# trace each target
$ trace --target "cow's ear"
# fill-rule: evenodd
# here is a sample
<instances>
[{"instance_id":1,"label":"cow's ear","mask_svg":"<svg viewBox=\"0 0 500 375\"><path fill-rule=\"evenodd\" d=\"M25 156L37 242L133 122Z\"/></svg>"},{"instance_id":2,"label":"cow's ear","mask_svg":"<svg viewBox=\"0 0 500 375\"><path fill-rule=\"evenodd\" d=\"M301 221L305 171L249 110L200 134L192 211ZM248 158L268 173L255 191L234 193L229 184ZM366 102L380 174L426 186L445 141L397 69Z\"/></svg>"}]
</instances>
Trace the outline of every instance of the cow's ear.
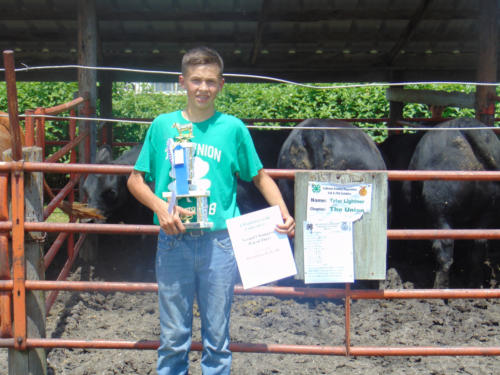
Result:
<instances>
[{"instance_id":1,"label":"cow's ear","mask_svg":"<svg viewBox=\"0 0 500 375\"><path fill-rule=\"evenodd\" d=\"M104 145L99 148L99 149L96 156L96 163L99 164L108 164L112 162L112 151L110 146L108 145Z\"/></svg>"}]
</instances>

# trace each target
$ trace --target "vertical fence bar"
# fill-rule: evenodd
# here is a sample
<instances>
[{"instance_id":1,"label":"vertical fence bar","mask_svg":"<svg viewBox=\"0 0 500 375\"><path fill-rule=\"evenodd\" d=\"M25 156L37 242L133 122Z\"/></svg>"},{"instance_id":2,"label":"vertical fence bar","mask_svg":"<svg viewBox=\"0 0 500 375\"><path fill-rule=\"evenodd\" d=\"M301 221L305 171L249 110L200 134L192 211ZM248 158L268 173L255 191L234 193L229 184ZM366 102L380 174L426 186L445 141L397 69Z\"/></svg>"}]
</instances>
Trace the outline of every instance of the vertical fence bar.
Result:
<instances>
[{"instance_id":1,"label":"vertical fence bar","mask_svg":"<svg viewBox=\"0 0 500 375\"><path fill-rule=\"evenodd\" d=\"M42 161L45 160L45 117L37 117L36 120L36 146L41 147L42 151ZM45 109L43 108L38 108L34 111L36 115L45 115Z\"/></svg>"},{"instance_id":2,"label":"vertical fence bar","mask_svg":"<svg viewBox=\"0 0 500 375\"><path fill-rule=\"evenodd\" d=\"M13 51L8 50L3 52L4 65L5 71L5 76L7 92L8 107L10 127L12 155L13 160L20 160L22 157L22 149L21 136L19 124L18 111L17 93L15 72L14 57Z\"/></svg>"},{"instance_id":3,"label":"vertical fence bar","mask_svg":"<svg viewBox=\"0 0 500 375\"><path fill-rule=\"evenodd\" d=\"M20 350L26 350L26 315L25 292L25 266L24 243L24 177L22 169L22 162L19 162L17 167L13 172L11 178L11 188L12 196L11 200L12 208L12 250L13 288L14 333L16 348Z\"/></svg>"},{"instance_id":4,"label":"vertical fence bar","mask_svg":"<svg viewBox=\"0 0 500 375\"><path fill-rule=\"evenodd\" d=\"M10 290L5 292L0 292L0 337L4 338L8 337L12 337L12 319L11 310L12 294ZM0 280L10 280L10 262L8 250L8 239L9 235L8 232L0 232ZM8 221L8 174L2 173L0 176L0 221Z\"/></svg>"},{"instance_id":5,"label":"vertical fence bar","mask_svg":"<svg viewBox=\"0 0 500 375\"><path fill-rule=\"evenodd\" d=\"M67 252L69 258L73 258L74 254L74 234L70 232L67 242ZM70 141L74 141L76 134L76 120L72 118L69 122L69 135ZM70 163L75 164L77 161L76 148L72 148L70 155ZM71 205L74 203L74 189L71 189L69 196L69 201ZM70 117L76 117L76 112L73 108L70 112ZM70 215L70 222L75 222L75 217ZM74 176L74 173L70 173L70 180L72 180Z\"/></svg>"},{"instance_id":6,"label":"vertical fence bar","mask_svg":"<svg viewBox=\"0 0 500 375\"><path fill-rule=\"evenodd\" d=\"M26 146L34 146L35 144L35 122L34 117L31 117L35 114L35 110L29 109L25 111L25 140Z\"/></svg>"},{"instance_id":7,"label":"vertical fence bar","mask_svg":"<svg viewBox=\"0 0 500 375\"><path fill-rule=\"evenodd\" d=\"M346 356L350 355L351 348L350 335L350 322L351 300L351 293L350 284L346 282L345 287L345 338Z\"/></svg>"},{"instance_id":8,"label":"vertical fence bar","mask_svg":"<svg viewBox=\"0 0 500 375\"><path fill-rule=\"evenodd\" d=\"M12 171L11 181L12 221L13 225L12 232L12 256L13 290L14 332L16 349L22 350L26 349L26 315L25 292L25 269L24 246L24 183L22 166L22 162L18 162L16 169ZM18 116L17 93L15 77L14 58L12 51L4 51L3 55L4 59L5 75L7 90L9 117L11 133L11 158L16 161L21 161L22 155Z\"/></svg>"},{"instance_id":9,"label":"vertical fence bar","mask_svg":"<svg viewBox=\"0 0 500 375\"><path fill-rule=\"evenodd\" d=\"M43 248L44 232L25 232L25 221L39 222L43 213L43 176L41 172L24 173L24 160L31 162L41 162L42 157L41 148L37 147L23 148L23 160L14 162L13 166L11 183L12 219L12 255L13 285L14 335L15 350L9 350L9 374L16 375L45 375L47 371L45 350L38 348L27 348L27 338L45 338L45 326L44 291L36 290L26 290L26 280L44 280ZM9 160L11 150L7 150L4 155L5 160Z\"/></svg>"}]
</instances>

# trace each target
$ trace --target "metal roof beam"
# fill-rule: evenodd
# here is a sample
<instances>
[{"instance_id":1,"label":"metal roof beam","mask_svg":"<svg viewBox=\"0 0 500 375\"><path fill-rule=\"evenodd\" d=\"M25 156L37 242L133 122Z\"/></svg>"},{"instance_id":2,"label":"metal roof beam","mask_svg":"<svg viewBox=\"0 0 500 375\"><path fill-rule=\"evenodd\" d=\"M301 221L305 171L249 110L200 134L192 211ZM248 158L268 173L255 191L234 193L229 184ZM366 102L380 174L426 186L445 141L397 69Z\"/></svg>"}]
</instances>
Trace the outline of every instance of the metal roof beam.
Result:
<instances>
[{"instance_id":1,"label":"metal roof beam","mask_svg":"<svg viewBox=\"0 0 500 375\"><path fill-rule=\"evenodd\" d=\"M337 41L340 46L348 42L353 53L357 44L364 46L368 43L379 41L385 43L399 42L393 32L387 31L378 33L363 31L354 31L321 33L321 28L319 33L313 32L298 34L299 38L294 39L298 43L317 44L322 43L327 47L331 41ZM235 28L231 35L224 31L217 31L212 27L206 28L202 31L195 32L178 29L176 35L177 43L216 42L227 43L234 40L239 43L257 42L257 35L261 30L252 35ZM36 41L59 42L75 40L73 33L77 32L69 29L62 33L55 31L40 31L32 29L29 34L21 34L5 30L0 35L0 42L27 43ZM116 32L106 34L101 32L101 37L105 43L113 43L117 42L130 43L152 42L157 43L168 42L162 34L151 26L147 31L139 34L121 25L117 25ZM464 35L455 33L442 34L431 32L427 33L419 33L418 38L413 38L413 42L423 42L431 40L434 44L441 43L474 43L477 38L477 32L471 32ZM278 31L266 32L266 44L290 43L290 36ZM300 27L295 27L293 32L297 34ZM351 30L357 30L354 26Z\"/></svg>"},{"instance_id":2,"label":"metal roof beam","mask_svg":"<svg viewBox=\"0 0 500 375\"><path fill-rule=\"evenodd\" d=\"M192 21L207 20L215 22L228 21L242 21L257 22L261 16L262 12L246 11L186 11L171 9L167 12L161 12L157 10L136 12L122 11L118 8L111 10L98 10L98 21L171 21L182 20L186 22ZM404 10L367 9L351 10L316 10L312 9L299 12L289 11L267 11L266 22L306 22L329 21L337 19L378 20L407 20L409 16L408 11ZM52 12L42 9L35 13L29 11L16 9L6 9L0 19L5 20L26 21L30 20L37 21L42 20L46 21L55 20L74 21L77 12L73 9L59 10ZM453 9L443 9L443 13L434 11L426 16L426 20L476 20L478 12L472 9L468 12L455 8ZM262 5L266 4L271 0L265 0Z\"/></svg>"},{"instance_id":3,"label":"metal roof beam","mask_svg":"<svg viewBox=\"0 0 500 375\"><path fill-rule=\"evenodd\" d=\"M418 6L414 14L410 20L405 30L402 34L400 38L396 43L389 53L386 55L384 59L387 65L392 65L396 57L408 42L414 33L418 25L422 19L425 12L433 1L434 0L422 0Z\"/></svg>"},{"instance_id":4,"label":"metal roof beam","mask_svg":"<svg viewBox=\"0 0 500 375\"><path fill-rule=\"evenodd\" d=\"M272 2L272 0L263 0L261 5L261 9L258 22L256 33L255 33L253 46L250 61L251 65L254 65L256 63L258 54L262 43L262 37L270 5Z\"/></svg>"}]
</instances>

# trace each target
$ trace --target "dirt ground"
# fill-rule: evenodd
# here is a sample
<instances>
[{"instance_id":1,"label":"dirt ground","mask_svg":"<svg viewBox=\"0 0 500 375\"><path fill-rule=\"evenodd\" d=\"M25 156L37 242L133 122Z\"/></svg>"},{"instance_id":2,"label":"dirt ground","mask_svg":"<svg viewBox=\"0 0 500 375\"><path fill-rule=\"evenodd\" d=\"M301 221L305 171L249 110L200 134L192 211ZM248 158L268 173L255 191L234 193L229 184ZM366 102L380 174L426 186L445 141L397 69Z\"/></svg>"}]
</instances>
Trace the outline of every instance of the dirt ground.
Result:
<instances>
[{"instance_id":1,"label":"dirt ground","mask_svg":"<svg viewBox=\"0 0 500 375\"><path fill-rule=\"evenodd\" d=\"M500 346L499 324L500 316L500 300L363 300L351 302L351 345L356 346ZM344 344L344 300L302 299L244 296L235 296L232 314L231 336L233 342L324 345L338 346ZM47 319L47 336L53 338L78 339L157 340L159 333L157 301L154 293L79 293L63 292L58 297ZM239 375L370 374L500 374L500 357L352 357L305 355L259 354L233 353L232 373ZM48 352L48 374L68 375L155 374L156 353L152 350L105 350L53 349ZM101 254L98 263L89 264L81 259L75 267L70 280L154 281L152 253L144 251L140 253L126 251L122 245L130 241L126 236L123 243L114 243L115 252L108 251ZM389 289L422 287L410 281L402 281L396 268L389 268L384 286ZM190 375L200 375L200 352L192 352ZM7 349L0 349L0 374L7 374ZM195 317L193 339L199 341L200 320Z\"/></svg>"}]
</instances>

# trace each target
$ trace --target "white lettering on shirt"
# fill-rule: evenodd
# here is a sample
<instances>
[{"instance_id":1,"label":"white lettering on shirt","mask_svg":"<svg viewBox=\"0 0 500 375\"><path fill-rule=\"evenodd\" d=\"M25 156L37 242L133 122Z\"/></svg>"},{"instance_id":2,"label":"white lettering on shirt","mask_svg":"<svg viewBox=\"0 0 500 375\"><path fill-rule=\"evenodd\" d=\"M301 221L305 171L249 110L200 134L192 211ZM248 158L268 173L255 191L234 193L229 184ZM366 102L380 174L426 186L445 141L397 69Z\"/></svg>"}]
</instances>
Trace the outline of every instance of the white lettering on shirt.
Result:
<instances>
[{"instance_id":1,"label":"white lettering on shirt","mask_svg":"<svg viewBox=\"0 0 500 375\"><path fill-rule=\"evenodd\" d=\"M197 156L202 156L218 161L216 162L220 162L221 156L221 150L217 149L216 147L203 144L197 144L197 147L196 152Z\"/></svg>"}]
</instances>

